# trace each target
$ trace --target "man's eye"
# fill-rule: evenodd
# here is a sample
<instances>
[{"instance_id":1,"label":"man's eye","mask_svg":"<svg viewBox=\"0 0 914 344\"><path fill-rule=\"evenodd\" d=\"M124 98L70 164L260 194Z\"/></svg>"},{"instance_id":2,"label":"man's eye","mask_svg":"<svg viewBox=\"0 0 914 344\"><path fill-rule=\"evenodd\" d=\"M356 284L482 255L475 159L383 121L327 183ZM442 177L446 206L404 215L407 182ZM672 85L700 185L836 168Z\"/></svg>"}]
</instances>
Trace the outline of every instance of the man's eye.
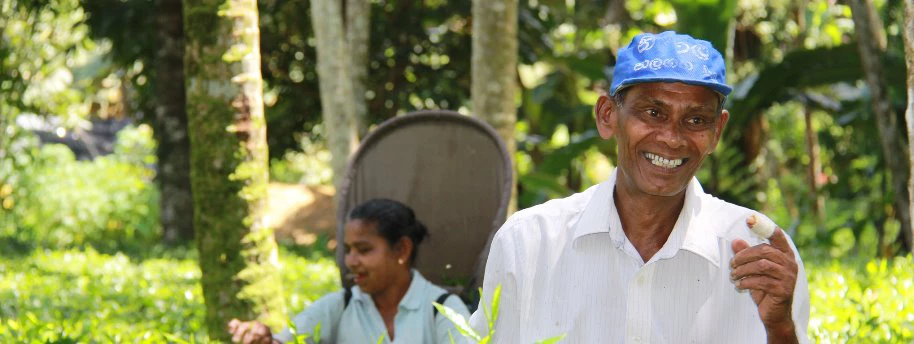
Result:
<instances>
[{"instance_id":1,"label":"man's eye","mask_svg":"<svg viewBox=\"0 0 914 344\"><path fill-rule=\"evenodd\" d=\"M648 109L647 111L646 109L646 114L650 117L658 117L660 116L660 112L655 109Z\"/></svg>"},{"instance_id":2,"label":"man's eye","mask_svg":"<svg viewBox=\"0 0 914 344\"><path fill-rule=\"evenodd\" d=\"M706 118L702 117L692 117L687 120L687 123L691 125L700 126L707 125L711 123L712 123L712 121Z\"/></svg>"}]
</instances>

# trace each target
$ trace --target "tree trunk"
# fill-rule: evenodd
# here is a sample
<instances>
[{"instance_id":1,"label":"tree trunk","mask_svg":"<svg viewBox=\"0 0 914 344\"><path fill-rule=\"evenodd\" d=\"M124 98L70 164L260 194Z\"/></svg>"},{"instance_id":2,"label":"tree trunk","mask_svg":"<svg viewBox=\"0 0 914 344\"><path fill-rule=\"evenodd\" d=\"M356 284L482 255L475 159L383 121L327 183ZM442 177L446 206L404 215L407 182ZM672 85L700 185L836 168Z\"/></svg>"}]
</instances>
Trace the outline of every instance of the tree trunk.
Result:
<instances>
[{"instance_id":1,"label":"tree trunk","mask_svg":"<svg viewBox=\"0 0 914 344\"><path fill-rule=\"evenodd\" d=\"M317 64L323 121L328 146L332 156L331 161L334 178L334 184L338 189L344 177L349 157L358 143L357 127L354 120L355 110L351 72L351 66L348 42L345 33L339 0L311 0L312 21L316 40Z\"/></svg>"},{"instance_id":2,"label":"tree trunk","mask_svg":"<svg viewBox=\"0 0 914 344\"><path fill-rule=\"evenodd\" d=\"M156 102L155 107L156 124L155 133L157 142L158 170L157 177L160 189L161 224L163 229L163 243L170 245L187 243L193 239L193 204L190 179L190 152L185 104L185 94L183 68L184 45L181 0L158 0L157 5L156 22L158 29L159 49L155 57Z\"/></svg>"},{"instance_id":3,"label":"tree trunk","mask_svg":"<svg viewBox=\"0 0 914 344\"><path fill-rule=\"evenodd\" d=\"M903 231L910 232L912 228L910 201L908 191L909 168L910 164L908 154L902 153L907 151L898 134L896 114L892 110L881 61L886 49L886 38L881 22L870 0L852 0L848 2L851 7L860 57L872 99L873 108L876 118L884 159L891 175L895 209Z\"/></svg>"},{"instance_id":4,"label":"tree trunk","mask_svg":"<svg viewBox=\"0 0 914 344\"><path fill-rule=\"evenodd\" d=\"M515 105L517 52L518 46L518 21L517 16L518 4L516 0L472 0L472 49L471 80L472 113L492 126L503 140L512 159L516 148L515 136L516 109ZM512 195L509 207L509 214L516 209L517 188L512 185ZM514 169L515 186L518 175Z\"/></svg>"},{"instance_id":5,"label":"tree trunk","mask_svg":"<svg viewBox=\"0 0 914 344\"><path fill-rule=\"evenodd\" d=\"M366 96L367 88L367 80L369 57L370 24L371 2L364 0L347 0L346 11L346 34L351 62L350 66L352 81L354 110L353 117L359 138L364 137L367 133L369 121L368 116L368 108Z\"/></svg>"},{"instance_id":6,"label":"tree trunk","mask_svg":"<svg viewBox=\"0 0 914 344\"><path fill-rule=\"evenodd\" d=\"M903 28L906 63L907 67L907 108L905 116L907 125L907 131L909 146L909 161L914 161L914 0L905 0L905 11ZM914 254L914 224L911 224L909 219L907 227L901 226L908 231L903 234L904 242L909 250ZM914 197L914 164L912 163L911 178L909 178L908 189L909 197ZM909 199L909 214L914 214L914 199Z\"/></svg>"},{"instance_id":7,"label":"tree trunk","mask_svg":"<svg viewBox=\"0 0 914 344\"><path fill-rule=\"evenodd\" d=\"M185 52L185 67L188 115L191 145L191 178L194 206L194 223L202 273L201 283L206 307L206 324L211 340L229 341L225 327L230 318L257 319L277 328L284 323L283 293L277 263L277 251L272 230L263 225L268 177L266 131L263 109L257 4L253 0L189 0L184 2Z\"/></svg>"},{"instance_id":8,"label":"tree trunk","mask_svg":"<svg viewBox=\"0 0 914 344\"><path fill-rule=\"evenodd\" d=\"M819 177L822 173L822 169L820 157L820 148L817 135L812 123L812 109L809 108L808 104L804 104L805 133L807 153L809 156L809 164L807 170L807 175L809 191L809 199L811 203L812 211L817 231L823 231L825 215L824 212L824 199L819 193Z\"/></svg>"},{"instance_id":9,"label":"tree trunk","mask_svg":"<svg viewBox=\"0 0 914 344\"><path fill-rule=\"evenodd\" d=\"M625 6L625 0L610 0L607 5L606 11L604 15L604 21L610 25L616 25L622 28L627 28L630 23L631 23L632 19L630 14Z\"/></svg>"}]
</instances>

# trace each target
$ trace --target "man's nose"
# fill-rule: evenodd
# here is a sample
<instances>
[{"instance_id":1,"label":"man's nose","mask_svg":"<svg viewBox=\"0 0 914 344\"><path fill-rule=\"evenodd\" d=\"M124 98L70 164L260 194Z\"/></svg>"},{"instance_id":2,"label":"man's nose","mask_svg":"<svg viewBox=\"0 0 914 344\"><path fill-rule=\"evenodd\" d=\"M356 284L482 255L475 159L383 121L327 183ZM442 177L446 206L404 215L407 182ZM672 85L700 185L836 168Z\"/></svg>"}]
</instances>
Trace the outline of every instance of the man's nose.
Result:
<instances>
[{"instance_id":1,"label":"man's nose","mask_svg":"<svg viewBox=\"0 0 914 344\"><path fill-rule=\"evenodd\" d=\"M664 143L671 148L679 148L686 145L686 139L681 127L675 123L671 123L661 128L658 136L658 140Z\"/></svg>"}]
</instances>

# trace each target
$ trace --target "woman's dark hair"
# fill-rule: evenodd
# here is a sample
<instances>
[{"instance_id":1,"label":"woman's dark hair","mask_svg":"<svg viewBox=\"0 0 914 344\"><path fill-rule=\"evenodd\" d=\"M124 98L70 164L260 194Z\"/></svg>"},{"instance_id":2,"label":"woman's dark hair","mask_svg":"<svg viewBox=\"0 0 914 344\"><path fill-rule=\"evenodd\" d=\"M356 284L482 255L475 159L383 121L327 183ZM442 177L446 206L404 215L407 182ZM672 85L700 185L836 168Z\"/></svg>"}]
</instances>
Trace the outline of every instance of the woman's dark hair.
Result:
<instances>
[{"instance_id":1,"label":"woman's dark hair","mask_svg":"<svg viewBox=\"0 0 914 344\"><path fill-rule=\"evenodd\" d=\"M420 222L416 218L412 209L402 203L388 199L371 199L356 206L349 214L349 220L360 220L376 224L376 229L379 235L384 238L393 246L404 236L409 238L413 243L413 249L409 258L411 266L415 260L420 243L429 235L427 228Z\"/></svg>"}]
</instances>

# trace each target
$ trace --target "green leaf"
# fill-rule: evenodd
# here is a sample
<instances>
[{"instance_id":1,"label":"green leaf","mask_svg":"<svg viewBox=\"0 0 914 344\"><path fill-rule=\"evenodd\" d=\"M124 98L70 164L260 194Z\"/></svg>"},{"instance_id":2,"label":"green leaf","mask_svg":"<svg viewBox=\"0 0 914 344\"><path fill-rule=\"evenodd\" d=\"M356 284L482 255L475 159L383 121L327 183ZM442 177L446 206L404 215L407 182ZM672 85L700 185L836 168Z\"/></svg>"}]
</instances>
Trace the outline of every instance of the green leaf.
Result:
<instances>
[{"instance_id":1,"label":"green leaf","mask_svg":"<svg viewBox=\"0 0 914 344\"><path fill-rule=\"evenodd\" d=\"M163 336L167 338L169 341L174 342L180 344L189 344L189 342L177 336L172 334L164 333Z\"/></svg>"},{"instance_id":2,"label":"green leaf","mask_svg":"<svg viewBox=\"0 0 914 344\"><path fill-rule=\"evenodd\" d=\"M539 172L532 172L519 177L519 182L526 188L532 190L546 190L551 197L563 197L572 193L572 191L558 181L557 176Z\"/></svg>"},{"instance_id":3,"label":"green leaf","mask_svg":"<svg viewBox=\"0 0 914 344\"><path fill-rule=\"evenodd\" d=\"M557 175L570 166L572 161L577 158L593 146L600 141L600 137L596 130L591 129L585 132L568 144L550 153L541 164L537 166L536 171L551 175Z\"/></svg>"},{"instance_id":4,"label":"green leaf","mask_svg":"<svg viewBox=\"0 0 914 344\"><path fill-rule=\"evenodd\" d=\"M322 326L321 322L318 322L313 330L312 334L313 332L314 341L316 344L320 342L321 340L321 336L320 338L321 332L321 326Z\"/></svg>"},{"instance_id":5,"label":"green leaf","mask_svg":"<svg viewBox=\"0 0 914 344\"><path fill-rule=\"evenodd\" d=\"M492 305L491 311L492 311L491 319L489 319L489 330L491 334L493 331L495 322L498 318L499 309L500 301L501 285L499 284L494 291L493 296L491 301Z\"/></svg>"},{"instance_id":6,"label":"green leaf","mask_svg":"<svg viewBox=\"0 0 914 344\"><path fill-rule=\"evenodd\" d=\"M562 334L562 335L557 336L542 340L537 341L536 344L552 344L556 343L565 338L566 334Z\"/></svg>"},{"instance_id":7,"label":"green leaf","mask_svg":"<svg viewBox=\"0 0 914 344\"><path fill-rule=\"evenodd\" d=\"M447 306L434 302L433 303L434 307L438 310L438 312L444 316L453 323L462 336L473 339L477 341L481 340L480 335L475 332L463 316Z\"/></svg>"}]
</instances>

